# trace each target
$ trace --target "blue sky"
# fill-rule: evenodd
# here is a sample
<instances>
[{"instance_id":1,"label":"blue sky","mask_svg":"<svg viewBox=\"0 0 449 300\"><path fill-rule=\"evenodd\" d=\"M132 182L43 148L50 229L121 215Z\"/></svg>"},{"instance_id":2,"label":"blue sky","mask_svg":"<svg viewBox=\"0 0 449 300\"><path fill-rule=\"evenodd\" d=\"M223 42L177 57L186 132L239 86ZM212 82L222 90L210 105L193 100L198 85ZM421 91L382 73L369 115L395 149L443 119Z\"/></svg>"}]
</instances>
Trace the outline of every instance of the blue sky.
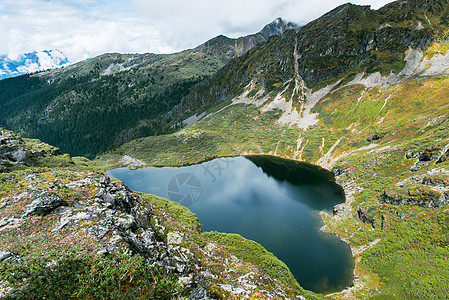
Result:
<instances>
[{"instance_id":1,"label":"blue sky","mask_svg":"<svg viewBox=\"0 0 449 300\"><path fill-rule=\"evenodd\" d=\"M0 35L2 39L0 46L0 54L7 54L12 59L23 53L54 49L60 49L72 63L108 52L135 53L151 52L156 53L169 53L194 47L219 34L235 37L257 32L266 24L279 17L302 25L316 18L346 1L334 0L229 0L128 0L0 0ZM375 10L392 0L354 0L355 4L371 5Z\"/></svg>"}]
</instances>

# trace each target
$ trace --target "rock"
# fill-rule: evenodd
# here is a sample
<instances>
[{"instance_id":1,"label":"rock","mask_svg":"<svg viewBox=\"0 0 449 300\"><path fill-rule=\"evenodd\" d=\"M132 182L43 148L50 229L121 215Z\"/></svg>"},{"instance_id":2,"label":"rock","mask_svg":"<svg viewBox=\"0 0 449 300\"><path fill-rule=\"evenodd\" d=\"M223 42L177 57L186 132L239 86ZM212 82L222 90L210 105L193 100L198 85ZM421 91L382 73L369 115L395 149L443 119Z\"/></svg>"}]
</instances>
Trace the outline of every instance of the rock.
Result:
<instances>
[{"instance_id":1,"label":"rock","mask_svg":"<svg viewBox=\"0 0 449 300\"><path fill-rule=\"evenodd\" d=\"M402 205L414 205L429 208L433 208L445 206L449 203L449 196L448 192L441 193L428 189L419 189L410 190L404 195L400 195L384 191L384 193L377 198L381 204Z\"/></svg>"},{"instance_id":2,"label":"rock","mask_svg":"<svg viewBox=\"0 0 449 300\"><path fill-rule=\"evenodd\" d=\"M0 262L2 263L6 263L10 267L16 264L21 262L21 261L20 257L10 252L6 251L0 251Z\"/></svg>"},{"instance_id":3,"label":"rock","mask_svg":"<svg viewBox=\"0 0 449 300\"><path fill-rule=\"evenodd\" d=\"M434 160L439 158L439 154L441 150L440 148L434 146L432 147L427 148L420 154L419 159L419 161L429 161Z\"/></svg>"},{"instance_id":4,"label":"rock","mask_svg":"<svg viewBox=\"0 0 449 300\"><path fill-rule=\"evenodd\" d=\"M358 217L362 222L366 224L370 224L375 229L376 212L377 211L375 207L370 206L363 204L362 204L357 207L357 211Z\"/></svg>"},{"instance_id":5,"label":"rock","mask_svg":"<svg viewBox=\"0 0 449 300\"><path fill-rule=\"evenodd\" d=\"M183 288L185 288L191 286L193 282L193 274L188 275L190 276L179 277L178 282L179 285Z\"/></svg>"},{"instance_id":6,"label":"rock","mask_svg":"<svg viewBox=\"0 0 449 300\"><path fill-rule=\"evenodd\" d=\"M55 196L44 196L36 199L26 206L26 209L24 213L24 216L28 216L33 214L38 215L45 215L51 212L58 207L62 205L62 201L59 197Z\"/></svg>"},{"instance_id":7,"label":"rock","mask_svg":"<svg viewBox=\"0 0 449 300\"><path fill-rule=\"evenodd\" d=\"M167 244L172 245L179 245L182 241L183 239L181 234L177 232L169 232L167 235Z\"/></svg>"},{"instance_id":8,"label":"rock","mask_svg":"<svg viewBox=\"0 0 449 300\"><path fill-rule=\"evenodd\" d=\"M331 171L334 176L336 177L342 175L344 171L343 171L339 169L334 167Z\"/></svg>"},{"instance_id":9,"label":"rock","mask_svg":"<svg viewBox=\"0 0 449 300\"><path fill-rule=\"evenodd\" d=\"M367 142L371 143L373 141L379 140L383 137L377 134L372 134L374 135L370 137L368 139L367 137Z\"/></svg>"},{"instance_id":10,"label":"rock","mask_svg":"<svg viewBox=\"0 0 449 300\"><path fill-rule=\"evenodd\" d=\"M420 170L419 169L416 165L412 165L414 166L410 167L410 171L412 172L416 172Z\"/></svg>"},{"instance_id":11,"label":"rock","mask_svg":"<svg viewBox=\"0 0 449 300\"><path fill-rule=\"evenodd\" d=\"M335 205L333 209L333 215L336 216L346 216L350 211L350 209L346 203L341 203L336 205Z\"/></svg>"},{"instance_id":12,"label":"rock","mask_svg":"<svg viewBox=\"0 0 449 300\"><path fill-rule=\"evenodd\" d=\"M449 160L449 150L447 151L439 157L436 163L437 164L445 162L448 160Z\"/></svg>"},{"instance_id":13,"label":"rock","mask_svg":"<svg viewBox=\"0 0 449 300\"><path fill-rule=\"evenodd\" d=\"M6 166L0 165L0 173L9 173L10 171Z\"/></svg>"},{"instance_id":14,"label":"rock","mask_svg":"<svg viewBox=\"0 0 449 300\"><path fill-rule=\"evenodd\" d=\"M88 232L92 233L95 237L96 239L101 240L110 230L110 226L104 225L98 225L96 226L92 226L87 229Z\"/></svg>"},{"instance_id":15,"label":"rock","mask_svg":"<svg viewBox=\"0 0 449 300\"><path fill-rule=\"evenodd\" d=\"M421 183L425 185L427 185L439 187L449 187L449 179L448 179L437 177L430 176L426 175L422 180Z\"/></svg>"},{"instance_id":16,"label":"rock","mask_svg":"<svg viewBox=\"0 0 449 300\"><path fill-rule=\"evenodd\" d=\"M430 161L418 161L417 163L410 168L410 171L414 172L418 171L423 168L429 165Z\"/></svg>"},{"instance_id":17,"label":"rock","mask_svg":"<svg viewBox=\"0 0 449 300\"><path fill-rule=\"evenodd\" d=\"M34 181L38 180L38 179L37 175L33 173L34 174L27 175L23 178L27 181Z\"/></svg>"},{"instance_id":18,"label":"rock","mask_svg":"<svg viewBox=\"0 0 449 300\"><path fill-rule=\"evenodd\" d=\"M22 163L26 161L27 157L26 151L25 151L23 147L20 147L20 148L16 150L11 153L10 152L10 157L12 157L12 160L18 163Z\"/></svg>"},{"instance_id":19,"label":"rock","mask_svg":"<svg viewBox=\"0 0 449 300\"><path fill-rule=\"evenodd\" d=\"M206 289L201 286L199 286L196 288L190 293L189 298L193 300L199 300L208 299L208 294Z\"/></svg>"},{"instance_id":20,"label":"rock","mask_svg":"<svg viewBox=\"0 0 449 300\"><path fill-rule=\"evenodd\" d=\"M406 154L406 158L408 159L417 158L421 155L422 152L415 152L415 153L411 151L408 151Z\"/></svg>"},{"instance_id":21,"label":"rock","mask_svg":"<svg viewBox=\"0 0 449 300\"><path fill-rule=\"evenodd\" d=\"M126 230L133 228L136 225L134 217L131 215L126 215L124 214L116 219L117 222L120 227Z\"/></svg>"},{"instance_id":22,"label":"rock","mask_svg":"<svg viewBox=\"0 0 449 300\"><path fill-rule=\"evenodd\" d=\"M4 251L0 251L0 262L2 262L9 258L14 256L14 254L10 252Z\"/></svg>"},{"instance_id":23,"label":"rock","mask_svg":"<svg viewBox=\"0 0 449 300\"><path fill-rule=\"evenodd\" d=\"M0 165L3 166L8 167L12 167L13 165L13 164L6 160L4 160L0 159Z\"/></svg>"},{"instance_id":24,"label":"rock","mask_svg":"<svg viewBox=\"0 0 449 300\"><path fill-rule=\"evenodd\" d=\"M403 215L401 216L406 217L411 217L415 216L415 213L410 211L407 211L401 214Z\"/></svg>"},{"instance_id":25,"label":"rock","mask_svg":"<svg viewBox=\"0 0 449 300\"><path fill-rule=\"evenodd\" d=\"M5 218L0 220L0 231L6 229L16 228L20 226L23 222L23 219L19 218L14 218L14 217L12 218Z\"/></svg>"}]
</instances>

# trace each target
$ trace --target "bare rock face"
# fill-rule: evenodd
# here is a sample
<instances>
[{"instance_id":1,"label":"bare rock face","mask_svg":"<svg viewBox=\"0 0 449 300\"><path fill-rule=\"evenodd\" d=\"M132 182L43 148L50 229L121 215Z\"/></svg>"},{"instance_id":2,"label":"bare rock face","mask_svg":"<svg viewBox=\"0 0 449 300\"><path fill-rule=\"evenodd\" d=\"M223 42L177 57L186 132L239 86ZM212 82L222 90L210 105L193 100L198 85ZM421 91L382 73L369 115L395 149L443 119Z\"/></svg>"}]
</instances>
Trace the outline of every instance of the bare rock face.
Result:
<instances>
[{"instance_id":1,"label":"bare rock face","mask_svg":"<svg viewBox=\"0 0 449 300\"><path fill-rule=\"evenodd\" d=\"M190 295L190 299L200 300L205 299L209 299L208 296L207 290L200 286L198 287L192 291Z\"/></svg>"},{"instance_id":2,"label":"bare rock face","mask_svg":"<svg viewBox=\"0 0 449 300\"><path fill-rule=\"evenodd\" d=\"M5 251L1 251L0 249L0 263L5 263L8 265L13 265L18 263L21 261L20 257L11 252Z\"/></svg>"}]
</instances>

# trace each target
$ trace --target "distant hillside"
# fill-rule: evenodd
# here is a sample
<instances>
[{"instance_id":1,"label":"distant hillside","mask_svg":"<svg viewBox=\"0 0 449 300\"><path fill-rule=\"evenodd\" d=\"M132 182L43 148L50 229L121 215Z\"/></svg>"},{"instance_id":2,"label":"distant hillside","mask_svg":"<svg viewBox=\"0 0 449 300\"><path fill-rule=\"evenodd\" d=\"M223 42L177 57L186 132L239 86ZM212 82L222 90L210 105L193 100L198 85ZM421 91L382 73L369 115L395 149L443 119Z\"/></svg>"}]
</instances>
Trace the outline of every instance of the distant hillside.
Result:
<instances>
[{"instance_id":1,"label":"distant hillside","mask_svg":"<svg viewBox=\"0 0 449 300\"><path fill-rule=\"evenodd\" d=\"M273 35L282 34L285 30L295 26L278 19L263 28L260 33L236 39L219 36L196 48L178 53L165 55L149 54L107 54L60 69L0 81L0 123L24 136L32 136L52 144L73 155L80 155L92 157L99 152L141 136L155 135L170 130L170 126L165 128L160 124L166 114L186 96L195 85L210 77L231 60L245 53L254 46L264 43Z\"/></svg>"},{"instance_id":2,"label":"distant hillside","mask_svg":"<svg viewBox=\"0 0 449 300\"><path fill-rule=\"evenodd\" d=\"M0 55L0 80L25 74L54 68L64 66L69 64L67 57L59 50L47 50L39 52L35 51L31 53L27 53L22 55L15 59L11 59L6 55Z\"/></svg>"},{"instance_id":3,"label":"distant hillside","mask_svg":"<svg viewBox=\"0 0 449 300\"><path fill-rule=\"evenodd\" d=\"M246 92L249 98L274 99L279 93L286 98L294 97L299 99L292 104L299 108L307 98L308 89L317 90L340 79L347 81L353 80L357 74L373 74L388 75L392 72L398 75L413 57L406 57L406 52L409 48L425 50L433 43L449 41L449 12L447 1L440 0L424 1L413 1L395 1L377 10L371 10L369 6L361 6L348 3L340 6L302 27L297 31L289 31L254 50L231 62L208 81L194 88L181 104L175 107L166 121L173 124L193 115L200 115L206 108L219 102L228 101Z\"/></svg>"}]
</instances>

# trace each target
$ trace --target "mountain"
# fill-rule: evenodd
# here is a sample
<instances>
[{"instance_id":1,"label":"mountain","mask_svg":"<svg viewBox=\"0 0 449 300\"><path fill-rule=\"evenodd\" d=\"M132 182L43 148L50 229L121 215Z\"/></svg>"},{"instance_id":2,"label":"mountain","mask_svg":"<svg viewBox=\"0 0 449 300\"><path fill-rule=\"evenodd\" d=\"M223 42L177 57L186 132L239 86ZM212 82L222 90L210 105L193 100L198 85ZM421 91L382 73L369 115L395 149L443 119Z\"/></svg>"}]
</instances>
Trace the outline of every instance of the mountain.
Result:
<instances>
[{"instance_id":1,"label":"mountain","mask_svg":"<svg viewBox=\"0 0 449 300\"><path fill-rule=\"evenodd\" d=\"M57 50L45 50L40 52L35 51L31 53L22 54L16 59L11 59L6 55L0 55L0 80L21 75L49 69L53 69L59 67L66 66L70 63L67 58L61 51Z\"/></svg>"},{"instance_id":2,"label":"mountain","mask_svg":"<svg viewBox=\"0 0 449 300\"><path fill-rule=\"evenodd\" d=\"M2 171L0 195L0 236L3 242L0 259L12 263L0 271L0 293L3 286L32 295L27 298L42 298L55 289L42 278L56 278L55 282L74 282L70 291L83 298L109 298L100 291L139 293L138 298L150 297L133 284L134 280L152 288L151 278L161 283L167 297L174 297L173 286L183 290L179 297L229 299L245 297L276 299L322 299L326 296L305 292L296 284L285 265L256 244L234 235L202 232L197 219L190 211L168 200L129 191L122 184L110 180L103 172L114 167L177 166L197 163L216 157L254 154L276 156L317 165L332 172L345 193L346 202L335 206L332 213L321 212L322 231L337 235L350 246L355 262L353 285L345 290L325 297L334 299L446 299L449 292L449 208L449 5L447 0L399 0L374 11L366 6L345 4L300 28L288 29L240 55L236 42L219 36L202 49L162 56L149 54L140 56L110 54L61 70L4 80L10 88L3 90L1 117L12 127L34 130L36 117L48 128L55 126L54 138L94 143L120 128L128 103L135 104L156 88L163 89L161 77L169 74L191 79L193 62L201 66L205 78L179 89L177 100L156 113L154 127L174 133L135 139L99 155L93 160L62 155L60 151L38 141L19 139L6 130L1 130L0 146ZM161 274L140 261L129 262L121 255L128 253L137 254L155 265L176 268L176 272ZM101 116L114 117L105 131L96 131L93 123L103 123ZM62 91L40 89L41 79L51 88L65 81ZM96 289L106 276L117 280L103 289ZM68 247L81 250L84 256L63 255ZM138 85L147 73L152 73L145 90ZM115 96L135 95L119 106ZM209 60L188 60L190 55L202 55ZM151 101L146 101L135 111L144 110ZM60 100L47 104L48 95ZM55 249L55 256L45 256L49 249ZM222 59L222 67L210 65ZM147 69L137 68L150 60ZM108 114L93 114L92 111L108 111ZM112 255L96 258L95 253ZM223 53L236 58L223 58ZM109 95L112 86L117 91ZM95 268L104 264L109 268Z\"/></svg>"},{"instance_id":3,"label":"mountain","mask_svg":"<svg viewBox=\"0 0 449 300\"><path fill-rule=\"evenodd\" d=\"M285 96L299 93L299 98L305 101L308 88L314 91L338 80L351 81L359 74L375 74L388 75L392 72L398 75L412 57L407 57L406 50L426 48L433 43L447 41L447 8L446 1L413 1L401 2L395 1L378 10L371 10L369 6L360 6L347 3L337 8L295 31L289 31L259 48L231 62L207 82L198 86L176 107L172 111L168 120L172 122L195 114L199 115L204 108L222 101L230 100L246 91L256 93L260 99L265 97L272 98L281 91ZM298 107L304 104L294 103ZM289 85L285 86L286 81L290 81Z\"/></svg>"},{"instance_id":4,"label":"mountain","mask_svg":"<svg viewBox=\"0 0 449 300\"><path fill-rule=\"evenodd\" d=\"M282 35L286 31L292 29L297 30L301 27L291 22L286 23L282 18L278 18L268 24L258 33L235 39L227 37L223 35L218 36L197 47L193 51L194 53L199 52L210 52L216 55L232 58L240 57L249 50L258 45L268 41L270 37Z\"/></svg>"},{"instance_id":5,"label":"mountain","mask_svg":"<svg viewBox=\"0 0 449 300\"><path fill-rule=\"evenodd\" d=\"M267 41L271 35L281 34L287 29L295 26L278 19L263 28L260 33L236 39L219 36L193 49L173 54L107 54L62 68L27 76L0 81L0 123L24 136L36 137L59 147L64 151L74 155L93 157L98 153L138 137L158 134L173 130L169 127L163 127L160 122L170 110L182 100L196 84L210 77L230 61L258 45Z\"/></svg>"}]
</instances>

